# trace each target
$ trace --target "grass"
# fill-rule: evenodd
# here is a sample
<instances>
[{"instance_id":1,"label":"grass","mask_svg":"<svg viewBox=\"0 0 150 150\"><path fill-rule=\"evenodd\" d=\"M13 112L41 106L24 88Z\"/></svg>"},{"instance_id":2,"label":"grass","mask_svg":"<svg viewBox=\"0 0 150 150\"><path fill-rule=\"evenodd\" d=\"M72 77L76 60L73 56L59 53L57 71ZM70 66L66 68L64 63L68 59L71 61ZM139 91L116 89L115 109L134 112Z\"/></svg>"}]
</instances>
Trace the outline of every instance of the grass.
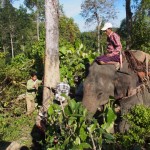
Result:
<instances>
[{"instance_id":1,"label":"grass","mask_svg":"<svg viewBox=\"0 0 150 150\"><path fill-rule=\"evenodd\" d=\"M15 141L17 141L22 146L31 147L32 143L32 136L31 134L35 123L35 119L37 114L37 111L30 116L25 116L27 115L23 114L19 116L14 116L12 117L9 113L1 114L0 115L0 142L0 147L1 147L6 144L4 143L9 143Z\"/></svg>"}]
</instances>

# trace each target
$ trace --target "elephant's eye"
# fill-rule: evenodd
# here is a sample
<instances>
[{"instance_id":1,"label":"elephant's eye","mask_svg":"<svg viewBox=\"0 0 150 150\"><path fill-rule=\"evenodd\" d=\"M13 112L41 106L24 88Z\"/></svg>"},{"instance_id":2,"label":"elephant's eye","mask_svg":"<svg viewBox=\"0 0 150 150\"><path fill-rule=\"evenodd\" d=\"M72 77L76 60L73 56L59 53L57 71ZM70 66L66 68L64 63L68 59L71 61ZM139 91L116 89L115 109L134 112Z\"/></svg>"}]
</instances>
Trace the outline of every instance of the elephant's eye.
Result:
<instances>
[{"instance_id":1,"label":"elephant's eye","mask_svg":"<svg viewBox=\"0 0 150 150\"><path fill-rule=\"evenodd\" d=\"M98 100L101 98L102 92L100 92L97 97Z\"/></svg>"}]
</instances>

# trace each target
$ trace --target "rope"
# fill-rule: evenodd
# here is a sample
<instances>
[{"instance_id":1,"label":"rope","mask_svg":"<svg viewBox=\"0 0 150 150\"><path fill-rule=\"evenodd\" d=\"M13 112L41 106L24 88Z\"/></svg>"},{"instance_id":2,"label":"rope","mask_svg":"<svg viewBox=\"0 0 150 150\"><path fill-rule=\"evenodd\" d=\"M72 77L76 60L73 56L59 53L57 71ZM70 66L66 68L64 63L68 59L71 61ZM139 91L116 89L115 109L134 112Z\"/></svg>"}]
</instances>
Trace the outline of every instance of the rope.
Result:
<instances>
[{"instance_id":1,"label":"rope","mask_svg":"<svg viewBox=\"0 0 150 150\"><path fill-rule=\"evenodd\" d=\"M142 62L138 61L132 53L131 51L126 51L124 52L127 60L129 64L129 67L135 72L146 72L146 65Z\"/></svg>"}]
</instances>

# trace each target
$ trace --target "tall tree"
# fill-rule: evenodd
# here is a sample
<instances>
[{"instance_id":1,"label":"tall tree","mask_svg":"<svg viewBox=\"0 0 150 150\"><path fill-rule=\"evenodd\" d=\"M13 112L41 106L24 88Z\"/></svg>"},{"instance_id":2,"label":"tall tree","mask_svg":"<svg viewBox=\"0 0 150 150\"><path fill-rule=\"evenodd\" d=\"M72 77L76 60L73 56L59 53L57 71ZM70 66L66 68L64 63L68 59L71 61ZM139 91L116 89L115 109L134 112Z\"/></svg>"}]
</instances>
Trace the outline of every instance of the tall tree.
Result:
<instances>
[{"instance_id":1,"label":"tall tree","mask_svg":"<svg viewBox=\"0 0 150 150\"><path fill-rule=\"evenodd\" d=\"M114 7L114 0L84 0L84 1L81 5L81 10L82 8L81 15L86 19L86 23L90 24L91 23L96 22L97 24L97 39L98 47L98 51L100 51L100 28L103 20L106 20L111 19L116 17L116 13Z\"/></svg>"},{"instance_id":2,"label":"tall tree","mask_svg":"<svg viewBox=\"0 0 150 150\"><path fill-rule=\"evenodd\" d=\"M126 49L136 48L140 48L141 46L139 45L142 45L148 41L149 39L146 33L149 32L149 21L148 13L150 6L150 1L148 0L125 0L126 6L126 29L127 33L126 42ZM132 6L131 4L132 2Z\"/></svg>"},{"instance_id":3,"label":"tall tree","mask_svg":"<svg viewBox=\"0 0 150 150\"><path fill-rule=\"evenodd\" d=\"M64 44L65 41L66 43L66 41L72 44L74 44L74 43L77 39L78 37L79 39L80 32L79 28L75 22L74 24L74 20L71 18L66 17L65 15L61 15L59 18L59 31L60 35L59 33L60 37L59 35L60 41L60 45Z\"/></svg>"},{"instance_id":4,"label":"tall tree","mask_svg":"<svg viewBox=\"0 0 150 150\"><path fill-rule=\"evenodd\" d=\"M90 31L92 32L83 32L80 34L80 38L84 46L85 45L86 46L86 50L89 50L87 51L92 50L94 51L97 47L97 42L95 40L97 36L95 31Z\"/></svg>"},{"instance_id":5,"label":"tall tree","mask_svg":"<svg viewBox=\"0 0 150 150\"><path fill-rule=\"evenodd\" d=\"M150 33L150 15L149 17L148 13L150 6L150 1L148 0L141 0L138 6L137 7L136 11L133 18L133 23L132 34L131 38L132 36L132 48L141 49L148 52L149 51L150 43L150 37L148 33Z\"/></svg>"},{"instance_id":6,"label":"tall tree","mask_svg":"<svg viewBox=\"0 0 150 150\"><path fill-rule=\"evenodd\" d=\"M0 30L3 35L1 35L2 37L2 41L5 41L7 37L7 40L11 41L9 43L11 44L9 45L11 48L11 55L13 59L14 55L14 48L15 36L17 29L15 24L16 24L17 19L17 15L16 10L12 5L9 0L6 0L5 3L4 7L1 8L0 21L1 23ZM6 48L2 47L4 48L4 52ZM5 45L4 43L3 47Z\"/></svg>"},{"instance_id":7,"label":"tall tree","mask_svg":"<svg viewBox=\"0 0 150 150\"><path fill-rule=\"evenodd\" d=\"M25 50L24 46L32 42L33 34L33 28L34 28L30 14L27 14L27 10L26 9L21 7L18 9L14 8L10 2L8 1L6 1L5 7L1 8L0 9L1 13L0 14L0 45L5 52L8 51L9 53L11 48L11 53L12 57L17 54L23 50ZM27 41L28 39L28 43Z\"/></svg>"},{"instance_id":8,"label":"tall tree","mask_svg":"<svg viewBox=\"0 0 150 150\"><path fill-rule=\"evenodd\" d=\"M1 0L0 3L0 7L3 8L4 8L5 4L5 0Z\"/></svg>"},{"instance_id":9,"label":"tall tree","mask_svg":"<svg viewBox=\"0 0 150 150\"><path fill-rule=\"evenodd\" d=\"M43 108L46 112L49 105L50 100L52 100L52 93L50 89L46 87L51 87L55 88L59 81L60 81L59 66L59 60L58 41L59 36L58 23L58 1L56 0L45 0L45 14L46 20L45 24L46 30L46 43L45 56L44 81L43 100Z\"/></svg>"},{"instance_id":10,"label":"tall tree","mask_svg":"<svg viewBox=\"0 0 150 150\"><path fill-rule=\"evenodd\" d=\"M132 24L132 19L131 4L131 0L126 0L126 21L127 33L126 48L128 51L130 49L131 45L131 38Z\"/></svg>"},{"instance_id":11,"label":"tall tree","mask_svg":"<svg viewBox=\"0 0 150 150\"><path fill-rule=\"evenodd\" d=\"M43 20L44 16L44 0L24 0L24 4L30 9L34 11L35 11L36 18L36 22L37 36L37 40L41 39L40 38L40 21Z\"/></svg>"}]
</instances>

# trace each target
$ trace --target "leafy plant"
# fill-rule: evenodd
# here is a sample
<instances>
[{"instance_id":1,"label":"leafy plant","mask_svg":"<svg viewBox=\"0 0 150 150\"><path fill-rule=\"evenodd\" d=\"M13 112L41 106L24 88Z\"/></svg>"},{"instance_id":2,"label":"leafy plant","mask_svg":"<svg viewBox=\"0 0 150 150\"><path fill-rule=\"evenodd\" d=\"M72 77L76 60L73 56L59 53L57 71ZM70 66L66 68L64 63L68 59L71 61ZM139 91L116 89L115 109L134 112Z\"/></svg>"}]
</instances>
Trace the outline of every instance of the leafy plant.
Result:
<instances>
[{"instance_id":1,"label":"leafy plant","mask_svg":"<svg viewBox=\"0 0 150 150\"><path fill-rule=\"evenodd\" d=\"M97 120L93 118L90 121L88 118L88 113L87 111L80 102L76 102L72 99L73 100L68 100L68 105L64 107L61 105L56 104L52 104L49 108L48 113L48 119L46 137L46 142L45 147L50 150L55 149L70 149L74 150L78 149L82 150L87 148L92 149L101 149L103 144L103 143L112 144L115 140L113 136L111 134L107 133L105 129L100 127L100 125Z\"/></svg>"},{"instance_id":2,"label":"leafy plant","mask_svg":"<svg viewBox=\"0 0 150 150\"><path fill-rule=\"evenodd\" d=\"M90 63L99 55L95 52L89 51L87 52L89 53L85 52L85 46L84 48L83 44L78 44L77 48L76 49L72 47L73 48L68 49L65 47L64 46L60 48L60 63L61 61L60 68L61 76L61 80L63 80L63 78L67 78L68 81L71 86L74 86L74 84L73 80L74 76L81 76L79 77L84 78L85 74L84 75L86 67L84 66L88 63Z\"/></svg>"},{"instance_id":3,"label":"leafy plant","mask_svg":"<svg viewBox=\"0 0 150 150\"><path fill-rule=\"evenodd\" d=\"M123 117L126 119L130 126L130 127L127 133L117 135L119 140L120 145L121 143L122 149L123 149L127 150L132 149L136 147L143 148L141 147L146 146L146 148L150 148L150 143L149 145L150 139L150 108L142 105L138 105L134 107L133 107L130 112L126 115Z\"/></svg>"}]
</instances>

